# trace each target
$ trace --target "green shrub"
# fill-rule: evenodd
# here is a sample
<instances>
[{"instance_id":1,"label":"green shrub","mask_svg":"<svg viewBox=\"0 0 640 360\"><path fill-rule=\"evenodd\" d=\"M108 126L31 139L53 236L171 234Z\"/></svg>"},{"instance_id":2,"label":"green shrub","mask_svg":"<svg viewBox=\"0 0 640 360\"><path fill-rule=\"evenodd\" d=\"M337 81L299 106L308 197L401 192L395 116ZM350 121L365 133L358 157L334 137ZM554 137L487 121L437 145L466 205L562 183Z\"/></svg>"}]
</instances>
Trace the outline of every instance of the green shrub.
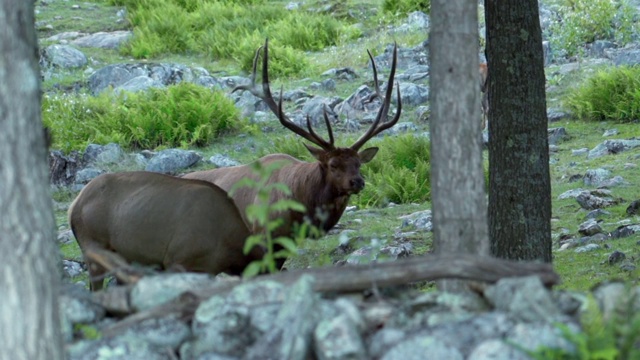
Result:
<instances>
[{"instance_id":1,"label":"green shrub","mask_svg":"<svg viewBox=\"0 0 640 360\"><path fill-rule=\"evenodd\" d=\"M115 94L111 92L105 92L95 97L83 95L51 96L43 97L43 122L52 129L54 140L54 147L66 150L81 150L89 143L103 143L114 142L127 147L145 148L206 145L222 133L236 129L241 126L239 112L231 101L222 92L214 91L189 83L183 83L164 89L151 89L147 92Z\"/></svg>"},{"instance_id":2,"label":"green shrub","mask_svg":"<svg viewBox=\"0 0 640 360\"><path fill-rule=\"evenodd\" d=\"M621 122L630 122L640 118L640 67L617 67L600 71L569 91L564 100L564 104L580 119L600 121L611 120Z\"/></svg>"},{"instance_id":3,"label":"green shrub","mask_svg":"<svg viewBox=\"0 0 640 360\"><path fill-rule=\"evenodd\" d=\"M565 50L568 56L573 56L579 53L584 45L599 40L607 40L616 41L623 45L630 41L635 30L634 17L637 11L625 0L560 0L558 6L558 19L550 25L550 31L555 35L550 38L554 47Z\"/></svg>"},{"instance_id":4,"label":"green shrub","mask_svg":"<svg viewBox=\"0 0 640 360\"><path fill-rule=\"evenodd\" d=\"M382 6L383 11L389 13L396 15L405 15L410 13L414 11L421 11L428 14L430 11L430 0L384 0Z\"/></svg>"},{"instance_id":5,"label":"green shrub","mask_svg":"<svg viewBox=\"0 0 640 360\"><path fill-rule=\"evenodd\" d=\"M257 47L263 44L265 38L270 38L273 50L272 71L273 76L286 76L302 72L307 66L307 62L304 58L304 51L317 51L329 46L337 45L340 39L351 38L359 34L347 27L344 23L330 15L306 12L302 10L286 11L281 5L263 1L232 1L214 0L206 1L184 0L111 0L118 4L126 6L128 10L130 23L134 26L134 36L123 50L124 54L139 58L153 58L167 53L176 54L200 53L216 60L223 59L240 60L245 70L251 69L253 55Z\"/></svg>"},{"instance_id":6,"label":"green shrub","mask_svg":"<svg viewBox=\"0 0 640 360\"><path fill-rule=\"evenodd\" d=\"M385 205L390 202L399 203L426 202L430 197L430 142L424 137L416 136L412 134L407 134L395 137L386 137L376 144L380 149L375 158L369 163L364 165L361 170L367 183L364 189L352 202L362 207L379 206Z\"/></svg>"}]
</instances>

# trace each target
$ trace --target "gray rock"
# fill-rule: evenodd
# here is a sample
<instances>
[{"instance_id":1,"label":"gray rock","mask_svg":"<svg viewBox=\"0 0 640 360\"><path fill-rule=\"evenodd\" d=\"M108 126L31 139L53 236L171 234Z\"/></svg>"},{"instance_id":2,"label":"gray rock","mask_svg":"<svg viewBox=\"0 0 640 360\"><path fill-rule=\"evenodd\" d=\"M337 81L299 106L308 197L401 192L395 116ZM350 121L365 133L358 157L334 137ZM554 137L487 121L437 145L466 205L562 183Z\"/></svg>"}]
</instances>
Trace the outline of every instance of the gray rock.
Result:
<instances>
[{"instance_id":1,"label":"gray rock","mask_svg":"<svg viewBox=\"0 0 640 360\"><path fill-rule=\"evenodd\" d=\"M362 339L356 327L347 315L342 314L331 319L325 319L318 324L314 332L314 347L317 358L321 360L338 359L367 359Z\"/></svg>"},{"instance_id":2,"label":"gray rock","mask_svg":"<svg viewBox=\"0 0 640 360\"><path fill-rule=\"evenodd\" d=\"M583 156L588 154L589 150L588 148L580 148L582 149L578 149L572 150L572 156Z\"/></svg>"},{"instance_id":3,"label":"gray rock","mask_svg":"<svg viewBox=\"0 0 640 360\"><path fill-rule=\"evenodd\" d=\"M72 41L72 44L76 46L109 49L117 49L122 44L129 40L133 35L132 31L115 31L113 32L99 32L85 36L79 37Z\"/></svg>"},{"instance_id":4,"label":"gray rock","mask_svg":"<svg viewBox=\"0 0 640 360\"><path fill-rule=\"evenodd\" d=\"M303 360L309 358L313 331L318 321L318 312L319 296L313 292L313 278L309 276L302 276L286 293L284 302L275 322L273 329L259 338L246 355L247 359L280 359Z\"/></svg>"},{"instance_id":5,"label":"gray rock","mask_svg":"<svg viewBox=\"0 0 640 360\"><path fill-rule=\"evenodd\" d=\"M76 173L75 182L77 184L86 184L96 177L104 173L104 171L93 167L87 167L85 168L80 170Z\"/></svg>"},{"instance_id":6,"label":"gray rock","mask_svg":"<svg viewBox=\"0 0 640 360\"><path fill-rule=\"evenodd\" d=\"M520 348L531 351L535 351L543 347L550 348L561 349L570 354L577 354L577 350L573 344L563 336L559 327L550 323L519 323L514 326L506 339L507 343L515 344ZM573 324L569 324L569 329L573 332L580 332L579 328Z\"/></svg>"},{"instance_id":7,"label":"gray rock","mask_svg":"<svg viewBox=\"0 0 640 360\"><path fill-rule=\"evenodd\" d=\"M635 148L640 146L640 140L607 140L602 143L598 145L589 152L588 158L592 159L600 157L611 154L615 154Z\"/></svg>"},{"instance_id":8,"label":"gray rock","mask_svg":"<svg viewBox=\"0 0 640 360\"><path fill-rule=\"evenodd\" d=\"M636 65L640 63L640 50L636 49L627 49L620 51L614 59L615 66L627 65L630 66Z\"/></svg>"},{"instance_id":9,"label":"gray rock","mask_svg":"<svg viewBox=\"0 0 640 360\"><path fill-rule=\"evenodd\" d=\"M42 50L42 56L39 63L44 67L56 67L64 69L77 68L85 66L88 61L85 55L80 51L69 45L51 45Z\"/></svg>"},{"instance_id":10,"label":"gray rock","mask_svg":"<svg viewBox=\"0 0 640 360\"><path fill-rule=\"evenodd\" d=\"M563 127L559 127L557 128L549 128L548 131L548 143L551 145L555 145L557 144L568 137L568 135L565 128Z\"/></svg>"},{"instance_id":11,"label":"gray rock","mask_svg":"<svg viewBox=\"0 0 640 360\"><path fill-rule=\"evenodd\" d=\"M105 315L105 309L94 302L90 292L86 288L70 284L65 284L59 298L59 303L61 314L72 324L88 324L102 319Z\"/></svg>"},{"instance_id":12,"label":"gray rock","mask_svg":"<svg viewBox=\"0 0 640 360\"><path fill-rule=\"evenodd\" d=\"M608 264L611 265L616 264L623 261L626 257L625 253L617 250L610 254L607 260Z\"/></svg>"},{"instance_id":13,"label":"gray rock","mask_svg":"<svg viewBox=\"0 0 640 360\"><path fill-rule=\"evenodd\" d=\"M174 316L167 316L163 317L146 319L127 329L121 336L127 338L134 338L162 348L177 349L185 340L191 336L191 330L185 322L178 319Z\"/></svg>"},{"instance_id":14,"label":"gray rock","mask_svg":"<svg viewBox=\"0 0 640 360\"><path fill-rule=\"evenodd\" d=\"M75 239L73 235L73 232L69 229L58 233L57 240L59 244L66 244L71 243Z\"/></svg>"},{"instance_id":15,"label":"gray rock","mask_svg":"<svg viewBox=\"0 0 640 360\"><path fill-rule=\"evenodd\" d=\"M599 168L597 169L593 169L587 170L583 178L584 184L588 186L593 186L597 187L611 176L611 172L605 169Z\"/></svg>"},{"instance_id":16,"label":"gray rock","mask_svg":"<svg viewBox=\"0 0 640 360\"><path fill-rule=\"evenodd\" d=\"M402 82L400 85L400 91L402 99L402 104L409 106L417 106L422 105L428 102L429 98L429 88L425 86L406 82ZM396 103L397 99L394 91L394 96L392 99L392 103Z\"/></svg>"},{"instance_id":17,"label":"gray rock","mask_svg":"<svg viewBox=\"0 0 640 360\"><path fill-rule=\"evenodd\" d=\"M399 217L402 221L401 228L413 227L417 230L426 231L432 231L433 227L432 220L432 214L431 210L425 210L417 212L411 214Z\"/></svg>"},{"instance_id":18,"label":"gray rock","mask_svg":"<svg viewBox=\"0 0 640 360\"><path fill-rule=\"evenodd\" d=\"M117 93L121 91L134 92L144 91L153 88L164 88L163 84L156 80L144 75L140 75L142 76L137 76L114 88Z\"/></svg>"},{"instance_id":19,"label":"gray rock","mask_svg":"<svg viewBox=\"0 0 640 360\"><path fill-rule=\"evenodd\" d=\"M371 358L378 359L382 357L387 350L406 339L407 335L405 331L395 328L386 327L374 333L369 339L367 346L368 352Z\"/></svg>"},{"instance_id":20,"label":"gray rock","mask_svg":"<svg viewBox=\"0 0 640 360\"><path fill-rule=\"evenodd\" d=\"M147 171L169 174L176 173L181 170L192 166L201 160L201 156L196 153L197 152L178 149L167 149L159 152L152 158L149 161L145 169Z\"/></svg>"},{"instance_id":21,"label":"gray rock","mask_svg":"<svg viewBox=\"0 0 640 360\"><path fill-rule=\"evenodd\" d=\"M175 357L169 348L162 348L136 338L120 337L114 338L106 338L97 340L81 341L75 343L67 347L68 360L92 360L99 359L122 360L173 360Z\"/></svg>"},{"instance_id":22,"label":"gray rock","mask_svg":"<svg viewBox=\"0 0 640 360\"><path fill-rule=\"evenodd\" d=\"M218 154L211 156L208 160L208 162L214 165L218 168L236 166L241 165L239 162L232 159L226 156L219 154Z\"/></svg>"},{"instance_id":23,"label":"gray rock","mask_svg":"<svg viewBox=\"0 0 640 360\"><path fill-rule=\"evenodd\" d=\"M549 292L544 286L538 277L532 276L520 278L504 278L500 280L494 285L489 286L485 292L485 296L497 310L506 312L517 319L527 322L542 321L551 322L558 319L561 314L555 304Z\"/></svg>"},{"instance_id":24,"label":"gray rock","mask_svg":"<svg viewBox=\"0 0 640 360\"><path fill-rule=\"evenodd\" d=\"M381 358L381 360L395 360L399 359L408 360L421 360L425 359L425 354L428 354L429 358L436 359L463 360L464 356L460 351L452 347L445 345L436 338L431 336L425 332L412 336L407 340L401 342L386 352Z\"/></svg>"},{"instance_id":25,"label":"gray rock","mask_svg":"<svg viewBox=\"0 0 640 360\"><path fill-rule=\"evenodd\" d=\"M113 164L118 163L123 160L124 156L124 152L118 144L112 143L107 144L108 145L89 144L84 151L83 160L85 163L90 164L96 163L97 164Z\"/></svg>"},{"instance_id":26,"label":"gray rock","mask_svg":"<svg viewBox=\"0 0 640 360\"><path fill-rule=\"evenodd\" d=\"M561 121L567 119L571 117L570 114L559 109L551 108L550 107L547 111L547 117L549 122L556 122Z\"/></svg>"},{"instance_id":27,"label":"gray rock","mask_svg":"<svg viewBox=\"0 0 640 360\"><path fill-rule=\"evenodd\" d=\"M589 236L597 234L602 232L602 229L599 224L595 219L590 219L585 222L579 225L579 227L578 232L581 234L585 236Z\"/></svg>"},{"instance_id":28,"label":"gray rock","mask_svg":"<svg viewBox=\"0 0 640 360\"><path fill-rule=\"evenodd\" d=\"M80 263L74 261L63 259L62 262L63 273L66 277L71 278L73 278L82 274L85 273Z\"/></svg>"},{"instance_id":29,"label":"gray rock","mask_svg":"<svg viewBox=\"0 0 640 360\"><path fill-rule=\"evenodd\" d=\"M193 288L197 288L206 284L210 284L214 281L208 274L190 273L163 273L163 274L152 276L146 276L136 283L131 291L130 300L131 306L138 311L150 308L170 301Z\"/></svg>"},{"instance_id":30,"label":"gray rock","mask_svg":"<svg viewBox=\"0 0 640 360\"><path fill-rule=\"evenodd\" d=\"M581 188L576 188L578 189L574 189L566 191L558 196L558 199L561 200L573 198L576 198L585 191L585 190Z\"/></svg>"},{"instance_id":31,"label":"gray rock","mask_svg":"<svg viewBox=\"0 0 640 360\"><path fill-rule=\"evenodd\" d=\"M611 198L597 195L597 193L586 191L582 191L576 198L576 200L583 209L590 210L606 207L614 205L618 203L618 201Z\"/></svg>"},{"instance_id":32,"label":"gray rock","mask_svg":"<svg viewBox=\"0 0 640 360\"><path fill-rule=\"evenodd\" d=\"M504 340L498 339L490 339L479 344L471 353L467 358L467 360L489 360L487 359L496 360L529 360L532 358L523 351L518 349L514 346L505 342Z\"/></svg>"},{"instance_id":33,"label":"gray rock","mask_svg":"<svg viewBox=\"0 0 640 360\"><path fill-rule=\"evenodd\" d=\"M574 250L575 253L582 253L594 251L600 249L601 247L600 245L591 243L593 244L588 244L584 246L579 247Z\"/></svg>"}]
</instances>

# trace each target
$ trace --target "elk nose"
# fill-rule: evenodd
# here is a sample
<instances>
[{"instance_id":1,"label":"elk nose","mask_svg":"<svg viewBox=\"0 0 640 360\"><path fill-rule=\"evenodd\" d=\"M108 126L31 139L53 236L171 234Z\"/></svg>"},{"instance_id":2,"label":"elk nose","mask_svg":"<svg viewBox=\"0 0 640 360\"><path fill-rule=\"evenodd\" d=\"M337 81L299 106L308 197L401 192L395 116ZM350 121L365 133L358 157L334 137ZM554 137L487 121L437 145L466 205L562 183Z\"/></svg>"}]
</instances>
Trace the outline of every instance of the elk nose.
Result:
<instances>
[{"instance_id":1,"label":"elk nose","mask_svg":"<svg viewBox=\"0 0 640 360\"><path fill-rule=\"evenodd\" d=\"M350 182L350 184L353 190L359 191L363 189L365 184L364 179L360 177L359 177L352 179Z\"/></svg>"}]
</instances>

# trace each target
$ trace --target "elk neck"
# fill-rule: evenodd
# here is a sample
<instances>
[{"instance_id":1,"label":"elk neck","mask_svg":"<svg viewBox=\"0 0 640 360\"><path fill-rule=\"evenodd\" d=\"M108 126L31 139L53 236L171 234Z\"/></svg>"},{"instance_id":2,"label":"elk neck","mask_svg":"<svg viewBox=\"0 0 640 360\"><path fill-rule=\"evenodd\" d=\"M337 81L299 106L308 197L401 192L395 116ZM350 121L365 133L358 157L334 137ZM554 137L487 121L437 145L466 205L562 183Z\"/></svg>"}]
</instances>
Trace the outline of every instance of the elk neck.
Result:
<instances>
[{"instance_id":1,"label":"elk neck","mask_svg":"<svg viewBox=\"0 0 640 360\"><path fill-rule=\"evenodd\" d=\"M286 183L291 184L293 198L302 203L307 207L307 216L313 219L314 225L319 225L319 221L315 215L319 213L323 214L324 219L322 228L326 231L330 229L338 222L348 203L349 198L348 194L340 193L326 181L326 171L319 162L300 162L291 165L293 170L288 173L291 178L287 179Z\"/></svg>"}]
</instances>

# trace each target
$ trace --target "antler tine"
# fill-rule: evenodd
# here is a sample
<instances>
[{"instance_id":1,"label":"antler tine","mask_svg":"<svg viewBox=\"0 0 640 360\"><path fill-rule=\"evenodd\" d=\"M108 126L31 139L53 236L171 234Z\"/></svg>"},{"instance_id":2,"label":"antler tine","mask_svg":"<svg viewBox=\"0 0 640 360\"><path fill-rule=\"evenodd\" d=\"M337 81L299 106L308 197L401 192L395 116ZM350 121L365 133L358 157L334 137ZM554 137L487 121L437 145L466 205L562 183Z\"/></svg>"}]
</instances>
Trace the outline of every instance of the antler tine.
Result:
<instances>
[{"instance_id":1,"label":"antler tine","mask_svg":"<svg viewBox=\"0 0 640 360\"><path fill-rule=\"evenodd\" d=\"M395 125L399 119L402 107L399 86L397 83L397 109L396 114L392 120L388 122L384 122L379 126L382 119L387 117L390 106L391 97L393 94L393 86L396 68L397 66L397 42L394 46L392 63L385 96L383 99L383 103L379 110L374 122L364 135L362 135L351 147L352 149L357 150L365 143L374 136L383 131ZM374 78L375 96L381 96L379 86L377 79L377 68L373 57L370 52L368 52L372 63Z\"/></svg>"},{"instance_id":2,"label":"antler tine","mask_svg":"<svg viewBox=\"0 0 640 360\"><path fill-rule=\"evenodd\" d=\"M256 51L253 62L252 70L252 74L250 77L250 85L238 85L232 89L232 93L238 90L243 90L250 91L254 96L261 97L260 95L255 95L256 88L255 83L257 71L257 66L260 55L260 53L264 46L260 46Z\"/></svg>"},{"instance_id":3,"label":"antler tine","mask_svg":"<svg viewBox=\"0 0 640 360\"><path fill-rule=\"evenodd\" d=\"M321 138L313 129L311 125L310 117L308 114L306 118L307 122L307 127L310 133L318 142L322 143L321 147L324 149L335 149L334 143L334 139L331 126L328 117L326 109L326 104L323 110L323 115L328 133L329 137L329 142Z\"/></svg>"},{"instance_id":4,"label":"antler tine","mask_svg":"<svg viewBox=\"0 0 640 360\"><path fill-rule=\"evenodd\" d=\"M271 110L278 118L281 124L298 135L326 150L333 150L333 139L330 144L324 140L311 130L309 125L310 132L308 132L291 121L284 113L282 106L282 89L281 87L280 98L277 104L273 97L270 88L268 70L268 39L266 39L265 44L257 49L253 64L253 71L251 77L251 85L240 85L235 87L232 91L241 90L245 90L264 101ZM262 90L261 92L255 82L257 74L258 61L262 50L264 49L262 67Z\"/></svg>"}]
</instances>

